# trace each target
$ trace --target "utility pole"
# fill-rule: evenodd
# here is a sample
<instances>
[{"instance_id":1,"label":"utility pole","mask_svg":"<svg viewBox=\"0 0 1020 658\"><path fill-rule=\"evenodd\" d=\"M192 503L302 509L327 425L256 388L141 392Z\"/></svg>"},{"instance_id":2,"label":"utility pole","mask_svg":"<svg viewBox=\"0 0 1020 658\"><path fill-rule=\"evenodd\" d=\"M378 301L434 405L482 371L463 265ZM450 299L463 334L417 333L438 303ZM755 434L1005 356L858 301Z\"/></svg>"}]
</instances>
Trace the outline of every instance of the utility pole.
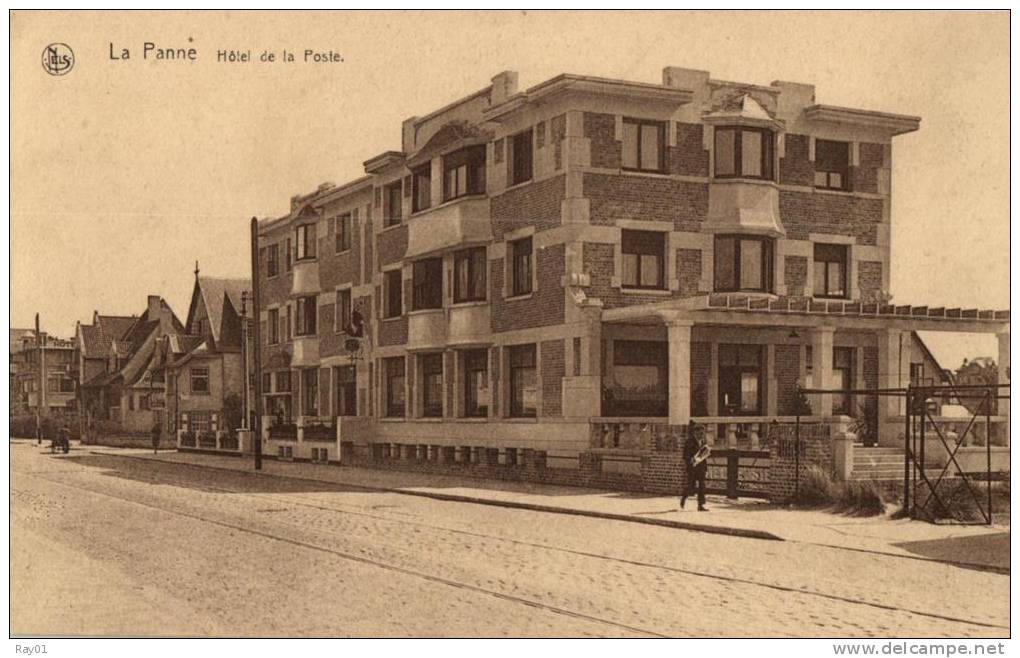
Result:
<instances>
[{"instance_id":1,"label":"utility pole","mask_svg":"<svg viewBox=\"0 0 1020 658\"><path fill-rule=\"evenodd\" d=\"M247 301L248 291L242 291L241 298L241 351L243 383L242 412L242 429L248 430L250 421L249 417L250 409L249 401L250 389L250 374L248 366L248 360L247 337L248 333L247 306Z\"/></svg>"},{"instance_id":2,"label":"utility pole","mask_svg":"<svg viewBox=\"0 0 1020 658\"><path fill-rule=\"evenodd\" d=\"M44 346L42 336L40 329L40 318L39 313L35 313L35 328L36 346L38 353L39 381L39 390L36 397L37 445L41 444L42 434L42 421L45 411L45 398L46 388Z\"/></svg>"},{"instance_id":3,"label":"utility pole","mask_svg":"<svg viewBox=\"0 0 1020 658\"><path fill-rule=\"evenodd\" d=\"M261 383L261 371L260 304L259 264L258 241L258 222L256 217L252 217L250 224L251 230L252 288L253 348L253 368L255 375L254 387L255 397L254 404L255 412L253 434L253 442L255 461L255 470L262 470L262 406Z\"/></svg>"}]
</instances>

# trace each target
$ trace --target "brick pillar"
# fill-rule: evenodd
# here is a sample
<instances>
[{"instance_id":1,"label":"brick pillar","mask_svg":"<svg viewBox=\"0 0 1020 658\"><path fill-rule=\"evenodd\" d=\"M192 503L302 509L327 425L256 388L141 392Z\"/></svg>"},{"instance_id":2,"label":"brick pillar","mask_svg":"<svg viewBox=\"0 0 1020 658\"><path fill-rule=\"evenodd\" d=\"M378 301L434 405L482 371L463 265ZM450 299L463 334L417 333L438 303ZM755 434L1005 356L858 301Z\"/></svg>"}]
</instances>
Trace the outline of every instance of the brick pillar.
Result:
<instances>
[{"instance_id":1,"label":"brick pillar","mask_svg":"<svg viewBox=\"0 0 1020 658\"><path fill-rule=\"evenodd\" d=\"M878 388L902 388L909 385L910 333L890 329L878 332ZM902 447L903 443L900 437L903 430L902 418L905 414L905 398L894 396L877 396L878 412L878 432L880 445Z\"/></svg>"}]
</instances>

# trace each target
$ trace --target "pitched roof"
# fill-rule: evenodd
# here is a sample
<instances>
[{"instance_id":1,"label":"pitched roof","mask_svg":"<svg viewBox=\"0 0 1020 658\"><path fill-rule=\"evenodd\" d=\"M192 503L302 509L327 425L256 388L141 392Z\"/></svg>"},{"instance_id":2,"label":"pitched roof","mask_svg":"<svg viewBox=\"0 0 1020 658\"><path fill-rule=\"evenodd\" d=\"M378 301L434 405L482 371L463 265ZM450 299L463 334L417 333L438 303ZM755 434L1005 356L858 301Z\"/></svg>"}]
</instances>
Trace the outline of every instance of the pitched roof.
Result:
<instances>
[{"instance_id":1,"label":"pitched roof","mask_svg":"<svg viewBox=\"0 0 1020 658\"><path fill-rule=\"evenodd\" d=\"M86 358L93 357L107 357L111 346L111 341L106 336L98 325L88 325L82 324L80 327L83 343L83 351Z\"/></svg>"},{"instance_id":2,"label":"pitched roof","mask_svg":"<svg viewBox=\"0 0 1020 658\"><path fill-rule=\"evenodd\" d=\"M109 340L120 340L127 334L138 320L137 316L113 316L97 315L97 324Z\"/></svg>"},{"instance_id":3,"label":"pitched roof","mask_svg":"<svg viewBox=\"0 0 1020 658\"><path fill-rule=\"evenodd\" d=\"M239 316L242 305L242 292L251 290L251 284L250 279L235 279L204 277L199 277L198 283L205 305L211 329L213 336L217 343L221 341L221 334L223 327L223 314L225 299L231 304L235 313ZM245 313L250 317L250 303Z\"/></svg>"}]
</instances>

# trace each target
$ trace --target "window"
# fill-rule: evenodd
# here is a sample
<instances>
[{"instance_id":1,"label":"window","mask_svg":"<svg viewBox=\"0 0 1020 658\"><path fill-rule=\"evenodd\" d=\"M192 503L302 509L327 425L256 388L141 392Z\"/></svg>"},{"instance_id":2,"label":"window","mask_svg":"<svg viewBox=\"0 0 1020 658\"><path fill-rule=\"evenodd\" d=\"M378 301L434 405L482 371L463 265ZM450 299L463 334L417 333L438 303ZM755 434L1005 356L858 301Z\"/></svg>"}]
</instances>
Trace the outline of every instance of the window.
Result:
<instances>
[{"instance_id":1,"label":"window","mask_svg":"<svg viewBox=\"0 0 1020 658\"><path fill-rule=\"evenodd\" d=\"M190 390L192 394L207 394L210 392L209 385L209 368L190 368Z\"/></svg>"},{"instance_id":2,"label":"window","mask_svg":"<svg viewBox=\"0 0 1020 658\"><path fill-rule=\"evenodd\" d=\"M384 283L386 300L385 313L385 317L389 318L402 316L402 274L400 269L396 269L385 272Z\"/></svg>"},{"instance_id":3,"label":"window","mask_svg":"<svg viewBox=\"0 0 1020 658\"><path fill-rule=\"evenodd\" d=\"M280 324L279 309L273 308L268 311L267 329L268 333L267 340L268 344L275 344L279 342L280 338Z\"/></svg>"},{"instance_id":4,"label":"window","mask_svg":"<svg viewBox=\"0 0 1020 658\"><path fill-rule=\"evenodd\" d=\"M414 310L433 309L442 308L442 294L443 290L442 271L442 258L430 258L413 262L412 297L412 306Z\"/></svg>"},{"instance_id":5,"label":"window","mask_svg":"<svg viewBox=\"0 0 1020 658\"><path fill-rule=\"evenodd\" d=\"M209 431L212 426L210 412L196 411L191 411L186 420L187 424L189 430L197 434L198 433Z\"/></svg>"},{"instance_id":6,"label":"window","mask_svg":"<svg viewBox=\"0 0 1020 658\"><path fill-rule=\"evenodd\" d=\"M735 177L773 180L773 135L771 131L759 128L739 127L720 127L715 129L715 177L720 178Z\"/></svg>"},{"instance_id":7,"label":"window","mask_svg":"<svg viewBox=\"0 0 1020 658\"><path fill-rule=\"evenodd\" d=\"M140 394L138 406L139 410L143 411L147 411L151 409L150 404L150 396L147 394Z\"/></svg>"},{"instance_id":8,"label":"window","mask_svg":"<svg viewBox=\"0 0 1020 658\"><path fill-rule=\"evenodd\" d=\"M356 373L355 366L342 366L334 368L334 375L337 385L336 416L353 416L357 415L356 402Z\"/></svg>"},{"instance_id":9,"label":"window","mask_svg":"<svg viewBox=\"0 0 1020 658\"><path fill-rule=\"evenodd\" d=\"M283 333L285 340L291 340L292 336L292 331L293 327L292 322L292 306L288 304L286 308L286 314L284 326L284 333Z\"/></svg>"},{"instance_id":10,"label":"window","mask_svg":"<svg viewBox=\"0 0 1020 658\"><path fill-rule=\"evenodd\" d=\"M315 296L297 298L297 317L296 336L314 336L317 332L317 301Z\"/></svg>"},{"instance_id":11,"label":"window","mask_svg":"<svg viewBox=\"0 0 1020 658\"><path fill-rule=\"evenodd\" d=\"M272 392L272 373L263 373L262 378L262 393L267 394Z\"/></svg>"},{"instance_id":12,"label":"window","mask_svg":"<svg viewBox=\"0 0 1020 658\"><path fill-rule=\"evenodd\" d=\"M412 175L412 212L416 212L427 209L431 206L431 161L413 170Z\"/></svg>"},{"instance_id":13,"label":"window","mask_svg":"<svg viewBox=\"0 0 1020 658\"><path fill-rule=\"evenodd\" d=\"M848 251L846 245L822 244L814 244L814 296L819 297L842 298L847 297L847 259Z\"/></svg>"},{"instance_id":14,"label":"window","mask_svg":"<svg viewBox=\"0 0 1020 658\"><path fill-rule=\"evenodd\" d=\"M772 292L772 241L764 238L749 236L718 236L715 241L714 263L715 277L715 290L722 292Z\"/></svg>"},{"instance_id":15,"label":"window","mask_svg":"<svg viewBox=\"0 0 1020 658\"><path fill-rule=\"evenodd\" d=\"M761 392L762 386L762 346L742 344L720 344L718 351L719 368L718 387L718 404L720 415L760 415L762 408Z\"/></svg>"},{"instance_id":16,"label":"window","mask_svg":"<svg viewBox=\"0 0 1020 658\"><path fill-rule=\"evenodd\" d=\"M844 190L849 190L849 166L850 154L849 143L829 140L816 140L815 147L815 187L823 189Z\"/></svg>"},{"instance_id":17,"label":"window","mask_svg":"<svg viewBox=\"0 0 1020 658\"><path fill-rule=\"evenodd\" d=\"M286 242L285 263L285 271L290 272L292 269L292 264L293 250L291 238L287 238Z\"/></svg>"},{"instance_id":18,"label":"window","mask_svg":"<svg viewBox=\"0 0 1020 658\"><path fill-rule=\"evenodd\" d=\"M484 301L486 297L486 278L487 260L485 247L479 247L456 252L454 256L454 303L476 301Z\"/></svg>"},{"instance_id":19,"label":"window","mask_svg":"<svg viewBox=\"0 0 1020 658\"><path fill-rule=\"evenodd\" d=\"M510 243L512 256L511 285L511 296L525 295L532 292L532 238L528 237Z\"/></svg>"},{"instance_id":20,"label":"window","mask_svg":"<svg viewBox=\"0 0 1020 658\"><path fill-rule=\"evenodd\" d=\"M404 417L405 413L405 362L403 357L385 358L384 363L386 379L385 412L386 417Z\"/></svg>"},{"instance_id":21,"label":"window","mask_svg":"<svg viewBox=\"0 0 1020 658\"><path fill-rule=\"evenodd\" d=\"M623 118L623 168L641 171L660 171L664 169L663 148L665 127L663 123Z\"/></svg>"},{"instance_id":22,"label":"window","mask_svg":"<svg viewBox=\"0 0 1020 658\"><path fill-rule=\"evenodd\" d=\"M336 219L335 242L336 252L340 253L351 249L352 215L350 212L340 215Z\"/></svg>"},{"instance_id":23,"label":"window","mask_svg":"<svg viewBox=\"0 0 1020 658\"><path fill-rule=\"evenodd\" d=\"M668 343L660 341L646 341L614 340L613 345L613 362L611 387L607 392L607 414L621 416L668 416Z\"/></svg>"},{"instance_id":24,"label":"window","mask_svg":"<svg viewBox=\"0 0 1020 658\"><path fill-rule=\"evenodd\" d=\"M74 380L69 378L59 378L59 392L64 393L72 392L75 390L74 385Z\"/></svg>"},{"instance_id":25,"label":"window","mask_svg":"<svg viewBox=\"0 0 1020 658\"><path fill-rule=\"evenodd\" d=\"M486 148L484 144L465 148L445 156L443 160L444 172L444 202L468 195L481 194L485 192L485 176Z\"/></svg>"},{"instance_id":26,"label":"window","mask_svg":"<svg viewBox=\"0 0 1020 658\"><path fill-rule=\"evenodd\" d=\"M422 381L422 416L427 417L441 417L443 413L442 395L443 391L442 379L443 371L443 355L439 353L421 355Z\"/></svg>"},{"instance_id":27,"label":"window","mask_svg":"<svg viewBox=\"0 0 1020 658\"><path fill-rule=\"evenodd\" d=\"M537 413L537 398L538 394L536 364L536 352L534 344L509 347L510 404L509 415L513 417L535 417Z\"/></svg>"},{"instance_id":28,"label":"window","mask_svg":"<svg viewBox=\"0 0 1020 658\"><path fill-rule=\"evenodd\" d=\"M465 378L464 383L465 387L464 394L464 416L469 417L487 417L490 397L488 377L488 358L486 349L465 352L463 358Z\"/></svg>"},{"instance_id":29,"label":"window","mask_svg":"<svg viewBox=\"0 0 1020 658\"><path fill-rule=\"evenodd\" d=\"M301 371L303 401L302 405L303 409L303 415L310 416L318 416L318 372L316 368L308 368Z\"/></svg>"},{"instance_id":30,"label":"window","mask_svg":"<svg viewBox=\"0 0 1020 658\"><path fill-rule=\"evenodd\" d=\"M301 261L301 260L314 259L316 256L316 224L299 225L296 229L296 239L297 249L296 260Z\"/></svg>"},{"instance_id":31,"label":"window","mask_svg":"<svg viewBox=\"0 0 1020 658\"><path fill-rule=\"evenodd\" d=\"M384 226L393 226L401 223L402 215L402 189L401 182L399 181L389 185L384 188L384 209L385 213Z\"/></svg>"},{"instance_id":32,"label":"window","mask_svg":"<svg viewBox=\"0 0 1020 658\"><path fill-rule=\"evenodd\" d=\"M931 384L925 378L925 374L924 363L911 363L909 371L910 383L913 386L917 386Z\"/></svg>"},{"instance_id":33,"label":"window","mask_svg":"<svg viewBox=\"0 0 1020 658\"><path fill-rule=\"evenodd\" d=\"M279 273L279 244L272 244L267 247L267 277L276 277Z\"/></svg>"},{"instance_id":34,"label":"window","mask_svg":"<svg viewBox=\"0 0 1020 658\"><path fill-rule=\"evenodd\" d=\"M351 289L337 290L335 316L337 324L336 329L347 333L351 333L351 314L352 310Z\"/></svg>"},{"instance_id":35,"label":"window","mask_svg":"<svg viewBox=\"0 0 1020 658\"><path fill-rule=\"evenodd\" d=\"M532 168L533 162L532 133L530 129L511 137L510 141L511 185L516 185L531 180L533 175Z\"/></svg>"},{"instance_id":36,"label":"window","mask_svg":"<svg viewBox=\"0 0 1020 658\"><path fill-rule=\"evenodd\" d=\"M832 379L828 387L834 390L847 390L852 389L853 375L853 347L834 346L833 351L833 358ZM832 413L836 415L852 415L852 398L850 394L832 394Z\"/></svg>"},{"instance_id":37,"label":"window","mask_svg":"<svg viewBox=\"0 0 1020 658\"><path fill-rule=\"evenodd\" d=\"M129 393L127 397L128 409L130 411L135 411L134 395Z\"/></svg>"},{"instance_id":38,"label":"window","mask_svg":"<svg viewBox=\"0 0 1020 658\"><path fill-rule=\"evenodd\" d=\"M623 272L622 283L624 287L652 289L664 289L665 234L661 232L623 230L622 235L622 244Z\"/></svg>"},{"instance_id":39,"label":"window","mask_svg":"<svg viewBox=\"0 0 1020 658\"><path fill-rule=\"evenodd\" d=\"M276 392L289 392L292 390L291 379L291 370L284 370L276 372Z\"/></svg>"}]
</instances>

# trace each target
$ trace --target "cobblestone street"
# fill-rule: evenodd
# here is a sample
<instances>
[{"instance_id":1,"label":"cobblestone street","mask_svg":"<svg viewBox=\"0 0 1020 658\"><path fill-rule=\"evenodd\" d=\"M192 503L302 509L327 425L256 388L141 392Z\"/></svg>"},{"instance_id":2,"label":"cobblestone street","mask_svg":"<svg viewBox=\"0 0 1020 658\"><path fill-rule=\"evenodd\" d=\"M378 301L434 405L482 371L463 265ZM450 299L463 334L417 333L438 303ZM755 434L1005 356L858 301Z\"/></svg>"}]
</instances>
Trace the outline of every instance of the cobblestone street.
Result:
<instances>
[{"instance_id":1,"label":"cobblestone street","mask_svg":"<svg viewBox=\"0 0 1020 658\"><path fill-rule=\"evenodd\" d=\"M436 500L274 477L263 477L93 453L76 445L68 456L54 456L30 442L11 443L12 634L78 634L332 636L1008 636L1009 576L932 562L796 543L732 537L622 522Z\"/></svg>"}]
</instances>

